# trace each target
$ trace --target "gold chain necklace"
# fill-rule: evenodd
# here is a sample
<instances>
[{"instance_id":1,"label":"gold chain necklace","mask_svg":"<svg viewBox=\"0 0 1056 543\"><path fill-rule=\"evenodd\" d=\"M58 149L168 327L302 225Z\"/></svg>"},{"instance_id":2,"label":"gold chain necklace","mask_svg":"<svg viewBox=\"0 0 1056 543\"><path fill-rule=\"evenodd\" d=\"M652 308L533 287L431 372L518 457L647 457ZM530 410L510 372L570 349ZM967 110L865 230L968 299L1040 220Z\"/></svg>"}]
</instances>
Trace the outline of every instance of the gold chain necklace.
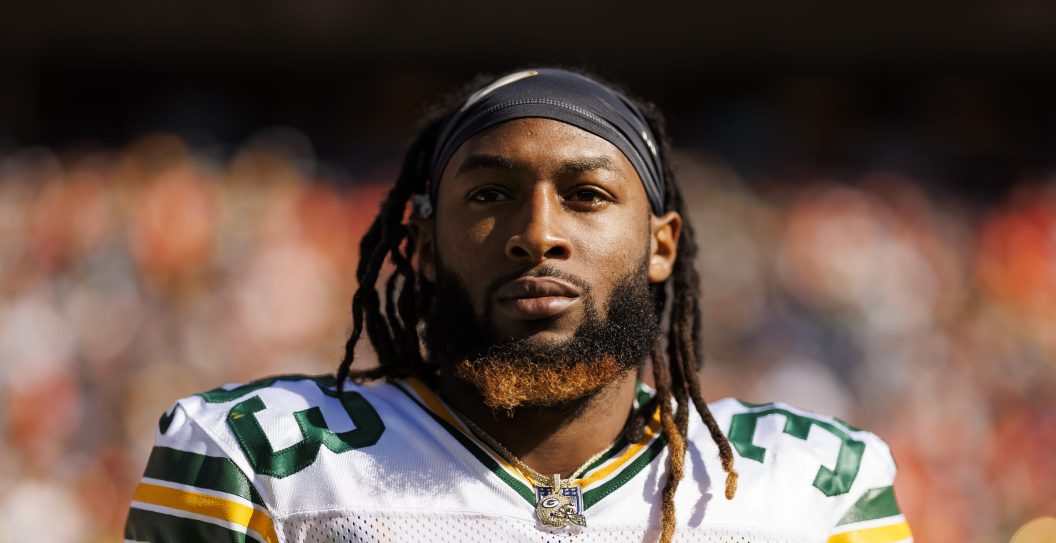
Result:
<instances>
[{"instance_id":1,"label":"gold chain necklace","mask_svg":"<svg viewBox=\"0 0 1056 543\"><path fill-rule=\"evenodd\" d=\"M475 436L483 441L526 477L536 488L536 517L541 525L553 528L566 529L575 533L587 527L582 505L581 490L578 480L587 469L612 449L612 444L593 455L571 474L571 478L563 479L558 472L550 477L545 476L532 468L518 458L497 440L468 418L453 409L455 414L471 431Z\"/></svg>"}]
</instances>

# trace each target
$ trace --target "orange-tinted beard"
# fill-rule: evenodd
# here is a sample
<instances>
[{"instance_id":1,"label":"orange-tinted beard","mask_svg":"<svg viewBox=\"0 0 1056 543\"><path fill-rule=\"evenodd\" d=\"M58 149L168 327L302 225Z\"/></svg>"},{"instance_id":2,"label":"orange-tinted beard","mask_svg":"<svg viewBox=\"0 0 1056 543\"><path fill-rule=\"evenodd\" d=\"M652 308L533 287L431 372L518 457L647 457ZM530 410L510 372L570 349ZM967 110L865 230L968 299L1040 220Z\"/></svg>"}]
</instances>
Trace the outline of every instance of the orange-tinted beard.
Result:
<instances>
[{"instance_id":1,"label":"orange-tinted beard","mask_svg":"<svg viewBox=\"0 0 1056 543\"><path fill-rule=\"evenodd\" d=\"M655 298L646 281L646 258L637 269L616 281L604 316L599 315L591 287L583 280L544 266L537 269L530 275L559 277L580 287L583 300L583 321L570 339L558 344L539 342L530 339L506 340L489 326L490 316L476 317L468 291L439 261L435 299L425 327L425 343L431 359L441 371L475 387L484 403L493 409L510 411L519 407L552 407L584 398L638 369L647 358L659 334L659 323L655 311ZM505 276L495 280L487 290L491 291L511 279Z\"/></svg>"},{"instance_id":2,"label":"orange-tinted beard","mask_svg":"<svg viewBox=\"0 0 1056 543\"><path fill-rule=\"evenodd\" d=\"M474 360L466 359L454 365L454 372L458 378L475 386L481 395L485 404L493 409L510 411L520 406L550 407L559 405L588 396L634 371L608 355L594 360L586 360L557 364L526 359L493 358L485 356Z\"/></svg>"}]
</instances>

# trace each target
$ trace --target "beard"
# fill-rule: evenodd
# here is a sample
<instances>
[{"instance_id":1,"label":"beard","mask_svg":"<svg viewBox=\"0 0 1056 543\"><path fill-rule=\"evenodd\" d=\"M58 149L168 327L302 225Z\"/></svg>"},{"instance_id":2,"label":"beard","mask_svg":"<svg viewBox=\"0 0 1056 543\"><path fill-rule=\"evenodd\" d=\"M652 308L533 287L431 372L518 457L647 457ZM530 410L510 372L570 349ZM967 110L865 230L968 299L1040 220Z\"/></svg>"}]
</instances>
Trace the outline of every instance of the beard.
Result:
<instances>
[{"instance_id":1,"label":"beard","mask_svg":"<svg viewBox=\"0 0 1056 543\"><path fill-rule=\"evenodd\" d=\"M604 318L599 315L597 302L590 285L581 279L545 266L499 278L485 289L483 317L476 316L468 291L460 281L438 261L434 300L425 322L424 342L432 362L439 365L440 369L475 387L488 407L510 411L521 406L546 407L563 405L589 396L642 366L659 336L660 328L655 306L655 297L646 280L646 260L637 270L621 277L610 294ZM491 325L492 293L511 280L526 276L559 278L579 287L583 306L583 320L569 339L557 342L526 338L519 339L504 337Z\"/></svg>"}]
</instances>

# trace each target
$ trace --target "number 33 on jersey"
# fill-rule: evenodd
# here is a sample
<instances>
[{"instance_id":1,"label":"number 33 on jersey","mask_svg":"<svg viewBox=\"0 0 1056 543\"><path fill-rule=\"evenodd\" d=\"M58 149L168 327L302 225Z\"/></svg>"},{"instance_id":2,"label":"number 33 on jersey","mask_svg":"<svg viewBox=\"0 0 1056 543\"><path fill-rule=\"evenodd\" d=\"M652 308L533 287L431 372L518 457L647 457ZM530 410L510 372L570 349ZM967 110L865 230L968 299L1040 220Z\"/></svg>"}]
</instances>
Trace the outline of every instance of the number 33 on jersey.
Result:
<instances>
[{"instance_id":1,"label":"number 33 on jersey","mask_svg":"<svg viewBox=\"0 0 1056 543\"><path fill-rule=\"evenodd\" d=\"M642 542L657 539L660 495L666 476L666 443L656 420L639 443L618 442L580 477L581 506L591 521L586 531L573 536L543 532L535 521L535 494L529 482L460 423L443 401L421 382L412 380L364 385L349 384L338 394L332 377L279 376L239 386L228 386L180 400L160 421L155 446L134 495L125 533L126 541L345 542ZM676 495L677 541L709 543L750 541L757 543L888 543L913 541L891 489L896 469L887 447L879 438L836 419L777 404L751 404L728 398L710 406L736 453L740 489L732 502L721 496L722 472L715 447L703 423L691 417L685 475ZM642 386L640 401L650 393Z\"/></svg>"}]
</instances>

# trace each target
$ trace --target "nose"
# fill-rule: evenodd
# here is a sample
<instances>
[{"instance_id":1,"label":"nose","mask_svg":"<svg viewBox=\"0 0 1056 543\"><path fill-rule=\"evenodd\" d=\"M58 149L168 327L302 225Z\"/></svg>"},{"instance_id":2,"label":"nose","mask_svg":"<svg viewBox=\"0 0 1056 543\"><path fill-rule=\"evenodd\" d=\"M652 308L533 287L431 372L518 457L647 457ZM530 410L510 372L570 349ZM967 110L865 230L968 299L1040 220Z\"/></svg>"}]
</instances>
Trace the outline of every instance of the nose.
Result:
<instances>
[{"instance_id":1,"label":"nose","mask_svg":"<svg viewBox=\"0 0 1056 543\"><path fill-rule=\"evenodd\" d=\"M572 244L564 232L561 222L562 212L559 197L554 190L544 185L533 191L530 197L517 213L515 220L520 221L520 226L515 228L505 247L507 257L513 260L537 264L549 259L567 260L571 255Z\"/></svg>"}]
</instances>

